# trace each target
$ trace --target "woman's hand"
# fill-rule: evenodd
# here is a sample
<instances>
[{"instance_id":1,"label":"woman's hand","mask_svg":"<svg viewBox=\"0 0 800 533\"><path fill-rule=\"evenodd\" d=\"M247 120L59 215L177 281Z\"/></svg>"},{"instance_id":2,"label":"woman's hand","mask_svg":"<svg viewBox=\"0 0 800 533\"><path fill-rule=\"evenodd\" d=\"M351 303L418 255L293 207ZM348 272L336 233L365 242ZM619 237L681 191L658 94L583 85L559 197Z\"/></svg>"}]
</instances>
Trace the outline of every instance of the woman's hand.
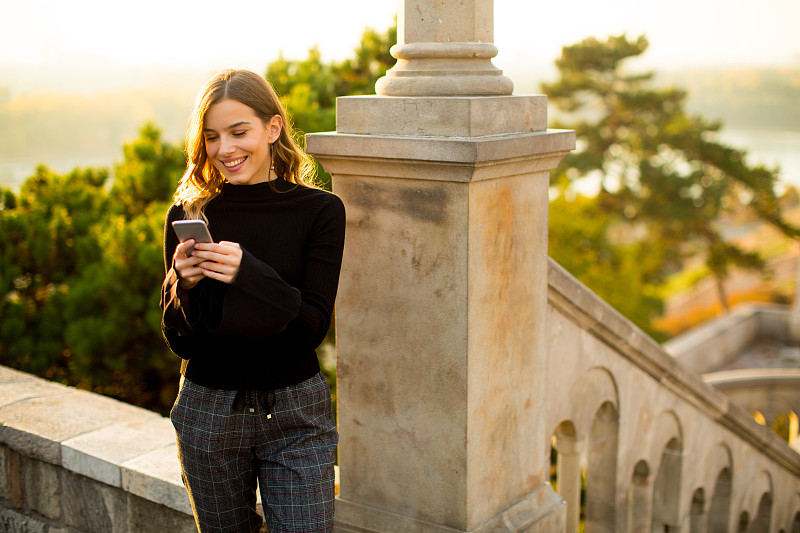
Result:
<instances>
[{"instance_id":1,"label":"woman's hand","mask_svg":"<svg viewBox=\"0 0 800 533\"><path fill-rule=\"evenodd\" d=\"M232 284L238 273L241 262L242 252L240 245L237 243L226 241L222 241L218 243L197 243L191 259L199 258L203 260L198 265L202 275L225 283Z\"/></svg>"},{"instance_id":2,"label":"woman's hand","mask_svg":"<svg viewBox=\"0 0 800 533\"><path fill-rule=\"evenodd\" d=\"M179 283L182 288L186 289L190 289L205 277L202 268L197 266L205 260L193 253L190 257L186 253L196 241L191 239L179 244L176 248L173 258L173 264L179 278Z\"/></svg>"}]
</instances>

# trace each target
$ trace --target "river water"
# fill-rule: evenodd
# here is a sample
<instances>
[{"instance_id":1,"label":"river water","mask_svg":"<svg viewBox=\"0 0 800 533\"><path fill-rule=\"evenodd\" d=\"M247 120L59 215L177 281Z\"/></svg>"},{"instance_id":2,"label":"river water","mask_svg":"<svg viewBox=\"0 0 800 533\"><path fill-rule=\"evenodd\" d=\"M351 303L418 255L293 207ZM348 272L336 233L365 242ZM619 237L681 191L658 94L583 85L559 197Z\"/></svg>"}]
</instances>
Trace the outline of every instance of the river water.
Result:
<instances>
[{"instance_id":1,"label":"river water","mask_svg":"<svg viewBox=\"0 0 800 533\"><path fill-rule=\"evenodd\" d=\"M720 135L721 142L732 147L746 150L748 163L753 164L764 164L770 167L779 166L781 182L800 187L800 132L790 131L759 131L737 130L721 130Z\"/></svg>"}]
</instances>

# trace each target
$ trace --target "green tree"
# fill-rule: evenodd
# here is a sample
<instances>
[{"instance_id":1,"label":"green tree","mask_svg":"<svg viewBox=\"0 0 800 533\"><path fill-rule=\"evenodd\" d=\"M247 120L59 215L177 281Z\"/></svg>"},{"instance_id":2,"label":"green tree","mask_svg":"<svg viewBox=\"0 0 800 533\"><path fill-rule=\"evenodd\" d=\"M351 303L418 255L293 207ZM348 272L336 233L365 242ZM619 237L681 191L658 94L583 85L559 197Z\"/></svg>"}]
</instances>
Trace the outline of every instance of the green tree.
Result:
<instances>
[{"instance_id":1,"label":"green tree","mask_svg":"<svg viewBox=\"0 0 800 533\"><path fill-rule=\"evenodd\" d=\"M5 237L0 242L0 355L3 364L166 413L175 395L177 362L161 339L158 303L163 271L161 240L168 195L176 186L184 164L177 165L180 149L162 143L158 129L146 124L139 138L124 147L124 161L118 168L120 179L109 190L106 186L109 172L105 169L78 169L61 176L42 166L22 186L18 195L9 190L0 190L0 229Z\"/></svg>"},{"instance_id":2,"label":"green tree","mask_svg":"<svg viewBox=\"0 0 800 533\"><path fill-rule=\"evenodd\" d=\"M658 269L663 259L663 248L648 240L631 242L625 244L615 243L611 237L617 224L616 217L597 207L597 198L578 195L571 200L562 196L552 199L549 206L549 255L557 262L607 302L651 336L659 340L664 338L663 334L651 327L651 321L664 311L658 285L650 274Z\"/></svg>"},{"instance_id":3,"label":"green tree","mask_svg":"<svg viewBox=\"0 0 800 533\"><path fill-rule=\"evenodd\" d=\"M334 80L334 66L323 63L318 47L310 49L306 59L301 61L287 60L282 55L267 67L266 77L274 86L293 121L299 134L335 129L335 110L336 84Z\"/></svg>"},{"instance_id":4,"label":"green tree","mask_svg":"<svg viewBox=\"0 0 800 533\"><path fill-rule=\"evenodd\" d=\"M374 93L374 84L396 62L389 53L390 47L396 43L397 29L394 25L383 34L369 28L362 34L361 43L355 51L355 57L341 62L323 63L317 47L311 48L305 61L287 60L282 56L268 65L266 77L274 86L293 121L297 132L298 141L303 145L305 133L331 131L336 129L336 100L337 96L369 94ZM321 185L330 190L330 176L318 165L317 170Z\"/></svg>"},{"instance_id":5,"label":"green tree","mask_svg":"<svg viewBox=\"0 0 800 533\"><path fill-rule=\"evenodd\" d=\"M336 81L336 96L374 94L375 84L397 61L390 55L390 49L397 41L397 28L396 23L384 33L380 33L372 29L366 29L362 35L360 45L355 51L355 57L338 64L334 65L334 74Z\"/></svg>"},{"instance_id":6,"label":"green tree","mask_svg":"<svg viewBox=\"0 0 800 533\"><path fill-rule=\"evenodd\" d=\"M181 175L186 166L186 156L180 148L161 140L162 131L150 121L141 127L138 138L123 146L123 163L116 165L114 181L110 195L113 210L130 217L144 212L150 204L169 200L177 185L177 180Z\"/></svg>"},{"instance_id":7,"label":"green tree","mask_svg":"<svg viewBox=\"0 0 800 533\"><path fill-rule=\"evenodd\" d=\"M556 82L543 85L543 90L567 116L559 126L577 130L579 148L563 161L553 176L553 185L563 193L578 179L593 176L600 180L598 207L619 217L634 228L645 228L646 239L659 243L666 252L661 275L687 257L701 255L717 281L722 305L728 308L722 282L732 267L763 268L763 260L756 254L745 250L726 239L720 221L724 214L740 208L749 208L760 218L791 236L800 235L783 217L775 190L778 177L776 171L762 166L751 167L745 162L744 153L719 143L715 135L721 125L687 115L684 109L686 94L679 89L652 87L652 73L626 74L622 67L624 62L645 52L649 44L644 36L632 41L621 35L602 41L592 38L564 48L556 63L561 77Z\"/></svg>"},{"instance_id":8,"label":"green tree","mask_svg":"<svg viewBox=\"0 0 800 533\"><path fill-rule=\"evenodd\" d=\"M388 50L397 41L397 29L394 25L383 34L369 28L363 33L354 58L328 64L323 63L318 47L311 48L305 61L286 60L282 55L267 66L266 78L273 84L294 121L294 125L299 132L307 133L334 130L336 98L340 96L370 94L374 93L374 85L395 62Z\"/></svg>"},{"instance_id":9,"label":"green tree","mask_svg":"<svg viewBox=\"0 0 800 533\"><path fill-rule=\"evenodd\" d=\"M0 354L4 363L41 374L45 373L65 356L63 341L63 309L70 280L100 257L100 248L91 236L91 229L99 212L103 211L106 205L104 185L109 173L102 169L77 169L63 176L58 175L41 165L22 186L18 196L9 190L2 190L3 203L0 207L0 229L4 238L0 241Z\"/></svg>"},{"instance_id":10,"label":"green tree","mask_svg":"<svg viewBox=\"0 0 800 533\"><path fill-rule=\"evenodd\" d=\"M158 304L163 277L162 238L167 202L153 202L133 218L111 214L92 228L93 235L101 250L101 256L71 281L64 309L64 341L70 353L69 368L72 384L133 403L164 412L174 399L178 360L167 348L161 336L160 327L161 314Z\"/></svg>"}]
</instances>

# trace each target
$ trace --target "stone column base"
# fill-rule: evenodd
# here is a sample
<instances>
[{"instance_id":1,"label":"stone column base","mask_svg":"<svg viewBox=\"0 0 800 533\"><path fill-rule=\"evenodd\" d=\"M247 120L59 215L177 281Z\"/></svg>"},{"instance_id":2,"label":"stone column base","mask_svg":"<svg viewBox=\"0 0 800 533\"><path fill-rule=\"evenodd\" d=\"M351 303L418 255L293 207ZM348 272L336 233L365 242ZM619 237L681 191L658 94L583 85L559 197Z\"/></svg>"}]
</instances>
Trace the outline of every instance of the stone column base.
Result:
<instances>
[{"instance_id":1,"label":"stone column base","mask_svg":"<svg viewBox=\"0 0 800 533\"><path fill-rule=\"evenodd\" d=\"M449 527L389 512L342 499L337 497L334 527L334 533L371 533L394 532L441 533L486 533L493 532L550 533L556 531L564 531L566 524L566 505L559 495L552 490L550 483L544 485L498 515L470 530Z\"/></svg>"}]
</instances>

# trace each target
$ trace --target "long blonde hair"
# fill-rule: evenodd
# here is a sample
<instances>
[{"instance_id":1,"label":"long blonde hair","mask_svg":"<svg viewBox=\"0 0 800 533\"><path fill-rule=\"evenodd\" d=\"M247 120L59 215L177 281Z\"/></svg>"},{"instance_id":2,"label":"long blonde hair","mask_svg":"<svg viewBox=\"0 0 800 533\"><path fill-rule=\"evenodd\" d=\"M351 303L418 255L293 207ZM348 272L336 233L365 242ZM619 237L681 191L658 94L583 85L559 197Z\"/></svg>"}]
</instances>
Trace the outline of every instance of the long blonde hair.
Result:
<instances>
[{"instance_id":1,"label":"long blonde hair","mask_svg":"<svg viewBox=\"0 0 800 533\"><path fill-rule=\"evenodd\" d=\"M224 99L236 100L253 109L256 114L266 125L273 115L281 115L283 125L279 137L271 146L271 155L276 174L287 181L309 187L315 186L315 165L309 156L298 146L293 137L293 128L274 88L262 77L250 71L244 70L226 69L218 73L208 81L198 95L188 124L186 137L187 167L174 195L175 204L183 206L186 217L192 219L205 218L203 211L206 205L221 192L224 181L224 177L208 158L203 133L205 117L211 106Z\"/></svg>"}]
</instances>

